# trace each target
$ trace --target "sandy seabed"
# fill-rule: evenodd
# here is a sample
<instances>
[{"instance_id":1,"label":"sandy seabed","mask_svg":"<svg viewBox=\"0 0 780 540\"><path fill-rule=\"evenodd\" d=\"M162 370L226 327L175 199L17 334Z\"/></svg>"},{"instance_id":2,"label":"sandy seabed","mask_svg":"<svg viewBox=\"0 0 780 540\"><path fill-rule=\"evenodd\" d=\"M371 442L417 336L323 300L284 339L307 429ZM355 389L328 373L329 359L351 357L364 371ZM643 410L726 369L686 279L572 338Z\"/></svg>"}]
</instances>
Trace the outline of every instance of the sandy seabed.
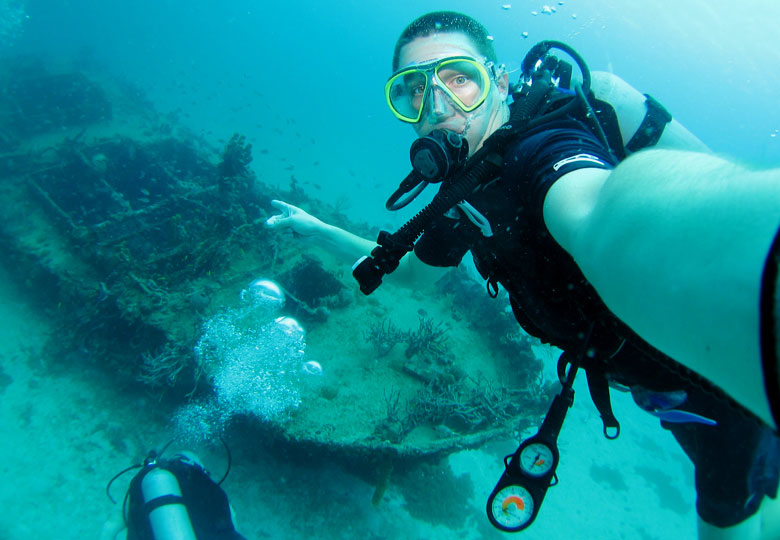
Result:
<instances>
[{"instance_id":1,"label":"sandy seabed","mask_svg":"<svg viewBox=\"0 0 780 540\"><path fill-rule=\"evenodd\" d=\"M3 479L0 495L0 540L98 538L106 520L117 519L121 510L106 497L105 486L114 474L143 458L150 447L163 444L169 436L168 412L153 398L115 386L103 369L91 369L86 361L77 372L67 370L47 357L44 347L49 336L50 322L13 286L4 271L0 275L0 425L0 464ZM550 490L536 523L515 538L547 540L598 539L653 540L696 538L692 466L669 434L659 427L656 419L638 410L627 395L613 395L613 408L622 425L622 436L610 442L601 435L601 423L588 395L583 376L576 382L577 397L560 436L561 464L557 472L561 483ZM224 486L236 511L238 530L248 538L362 538L413 539L444 538L496 538L509 536L492 530L484 514L485 500L500 475L503 455L514 452L516 440L491 442L483 448L452 454L441 466L450 467L455 476L467 475L475 487L463 507L466 515L451 527L422 519L392 482L379 506L371 505L374 486L328 462L297 462L250 449L234 449L234 467ZM224 469L224 456L219 448L200 455L217 478ZM132 474L127 474L113 485L112 493L120 502ZM448 499L431 483L429 493L420 494L433 502Z\"/></svg>"}]
</instances>

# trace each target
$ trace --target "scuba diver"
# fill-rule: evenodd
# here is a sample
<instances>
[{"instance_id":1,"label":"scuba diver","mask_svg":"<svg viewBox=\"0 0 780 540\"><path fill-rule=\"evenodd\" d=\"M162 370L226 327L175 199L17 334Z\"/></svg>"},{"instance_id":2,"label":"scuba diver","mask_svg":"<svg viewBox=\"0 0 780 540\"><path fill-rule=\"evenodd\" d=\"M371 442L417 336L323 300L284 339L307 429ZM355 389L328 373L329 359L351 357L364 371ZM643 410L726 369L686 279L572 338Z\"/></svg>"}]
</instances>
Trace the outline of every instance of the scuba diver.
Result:
<instances>
[{"instance_id":1,"label":"scuba diver","mask_svg":"<svg viewBox=\"0 0 780 540\"><path fill-rule=\"evenodd\" d=\"M129 470L140 469L131 482L123 501L121 521L110 520L105 524L100 536L101 540L212 540L246 540L235 530L233 510L224 491L220 486L227 477L230 469L230 453L228 449L228 468L221 480L215 482L196 456L189 452L178 453L169 459L162 457L170 442L159 453L152 449L142 464L131 466L117 474L107 485L106 492L110 500L115 503L110 491L112 482Z\"/></svg>"},{"instance_id":2,"label":"scuba diver","mask_svg":"<svg viewBox=\"0 0 780 540\"><path fill-rule=\"evenodd\" d=\"M752 171L713 155L657 102L611 74L590 73L577 53L559 42L541 42L525 57L521 82L512 87L485 28L467 15L439 11L418 18L405 29L394 48L393 72L384 89L389 108L398 119L411 125L419 137L411 147L413 170L386 204L391 211L404 206L432 182L442 185L431 202L396 233L381 232L376 244L328 224L283 201L271 201L282 212L268 219L267 226L288 228L349 258L364 255L352 268L363 292L369 295L387 274L394 283L411 286L459 263L469 250L491 296L505 288L517 321L530 334L563 350L558 366L562 387L537 435L521 443L487 503L492 524L505 531L520 531L532 522L547 488L553 483L559 454L554 442L574 394L570 386L579 367L587 373L589 390L610 438L620 434L609 400L609 388L628 390L640 407L659 418L694 463L700 539L780 538L780 512L773 506L780 474L780 447L776 433L780 404L775 333L780 192L780 170ZM548 54L554 48L565 50L580 70L580 81L570 65Z\"/></svg>"}]
</instances>

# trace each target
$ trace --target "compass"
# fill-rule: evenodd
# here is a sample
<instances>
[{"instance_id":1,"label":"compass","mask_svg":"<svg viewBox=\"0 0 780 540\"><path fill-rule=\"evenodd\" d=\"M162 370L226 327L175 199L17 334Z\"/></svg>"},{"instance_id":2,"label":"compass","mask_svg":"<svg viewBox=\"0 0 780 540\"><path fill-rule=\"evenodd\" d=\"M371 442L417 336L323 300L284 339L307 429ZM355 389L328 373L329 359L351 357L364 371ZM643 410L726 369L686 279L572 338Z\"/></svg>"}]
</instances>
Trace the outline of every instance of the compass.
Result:
<instances>
[{"instance_id":1,"label":"compass","mask_svg":"<svg viewBox=\"0 0 780 540\"><path fill-rule=\"evenodd\" d=\"M531 442L529 441L527 445L521 448L519 458L519 466L522 472L533 477L540 477L544 476L551 471L554 467L556 459L553 449L547 444L543 442Z\"/></svg>"}]
</instances>

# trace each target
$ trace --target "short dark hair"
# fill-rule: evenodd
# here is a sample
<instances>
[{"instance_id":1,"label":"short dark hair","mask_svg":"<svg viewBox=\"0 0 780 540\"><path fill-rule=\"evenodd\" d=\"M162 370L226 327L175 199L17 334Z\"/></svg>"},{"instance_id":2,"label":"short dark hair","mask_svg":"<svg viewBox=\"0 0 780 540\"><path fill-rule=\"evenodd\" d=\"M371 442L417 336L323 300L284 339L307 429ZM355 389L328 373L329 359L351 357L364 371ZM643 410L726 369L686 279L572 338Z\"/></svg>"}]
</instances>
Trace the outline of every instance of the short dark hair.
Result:
<instances>
[{"instance_id":1,"label":"short dark hair","mask_svg":"<svg viewBox=\"0 0 780 540\"><path fill-rule=\"evenodd\" d=\"M493 46L492 39L483 25L467 15L461 13L449 11L438 11L426 14L416 19L406 27L397 41L395 47L392 64L392 70L396 71L399 67L400 52L403 47L418 37L425 37L438 32L457 33L462 33L469 37L479 52L492 62L497 62L496 54Z\"/></svg>"}]
</instances>

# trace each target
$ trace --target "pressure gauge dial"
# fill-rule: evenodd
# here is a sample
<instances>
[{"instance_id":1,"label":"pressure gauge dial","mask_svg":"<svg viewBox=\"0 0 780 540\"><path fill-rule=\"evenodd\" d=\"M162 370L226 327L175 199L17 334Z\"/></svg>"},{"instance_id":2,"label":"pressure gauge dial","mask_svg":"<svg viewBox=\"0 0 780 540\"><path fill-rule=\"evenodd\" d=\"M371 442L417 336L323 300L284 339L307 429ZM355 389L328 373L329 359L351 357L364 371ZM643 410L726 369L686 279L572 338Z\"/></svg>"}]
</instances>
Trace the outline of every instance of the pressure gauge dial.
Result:
<instances>
[{"instance_id":1,"label":"pressure gauge dial","mask_svg":"<svg viewBox=\"0 0 780 540\"><path fill-rule=\"evenodd\" d=\"M541 477L547 474L553 467L555 458L552 449L546 444L539 442L534 442L522 448L519 458L519 466L524 473L534 477Z\"/></svg>"},{"instance_id":2,"label":"pressure gauge dial","mask_svg":"<svg viewBox=\"0 0 780 540\"><path fill-rule=\"evenodd\" d=\"M529 491L523 486L511 484L503 488L493 495L488 504L489 517L495 526L502 530L509 532L516 532L527 526L531 521L534 515L534 501Z\"/></svg>"}]
</instances>

